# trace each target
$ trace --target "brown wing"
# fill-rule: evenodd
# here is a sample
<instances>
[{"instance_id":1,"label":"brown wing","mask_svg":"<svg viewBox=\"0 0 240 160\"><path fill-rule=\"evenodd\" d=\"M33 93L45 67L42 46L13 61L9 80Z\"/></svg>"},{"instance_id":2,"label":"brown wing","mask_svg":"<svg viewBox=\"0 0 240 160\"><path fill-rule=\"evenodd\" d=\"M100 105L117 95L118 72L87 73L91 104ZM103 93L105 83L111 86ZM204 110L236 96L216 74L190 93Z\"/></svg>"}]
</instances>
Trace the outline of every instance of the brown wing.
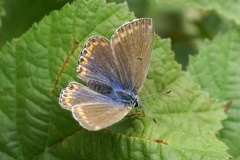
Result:
<instances>
[{"instance_id":1,"label":"brown wing","mask_svg":"<svg viewBox=\"0 0 240 160\"><path fill-rule=\"evenodd\" d=\"M74 118L79 122L82 127L89 130L94 131L100 130L108 127L116 123L124 117L130 112L131 108L132 107L124 106L117 106L116 104L106 103L93 103L89 102L92 104L79 105L75 106L72 111Z\"/></svg>"},{"instance_id":2,"label":"brown wing","mask_svg":"<svg viewBox=\"0 0 240 160\"><path fill-rule=\"evenodd\" d=\"M147 73L150 61L153 43L154 30L153 21L150 19L145 18L143 19L138 19L130 23L128 23L122 26L116 31L112 37L111 41L115 54L118 64L118 69L120 73L121 77L120 76L122 85L132 87L135 92L138 93L142 86L145 80ZM129 86L130 83L133 86Z\"/></svg>"}]
</instances>

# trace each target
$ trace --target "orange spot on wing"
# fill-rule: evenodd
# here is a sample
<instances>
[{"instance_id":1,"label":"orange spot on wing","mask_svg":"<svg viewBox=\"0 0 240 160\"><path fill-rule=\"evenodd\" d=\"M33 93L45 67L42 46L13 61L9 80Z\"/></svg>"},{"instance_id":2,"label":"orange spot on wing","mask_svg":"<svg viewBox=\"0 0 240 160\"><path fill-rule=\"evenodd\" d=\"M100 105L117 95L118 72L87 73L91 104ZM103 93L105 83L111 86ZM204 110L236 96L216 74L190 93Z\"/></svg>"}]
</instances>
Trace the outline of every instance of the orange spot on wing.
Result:
<instances>
[{"instance_id":1,"label":"orange spot on wing","mask_svg":"<svg viewBox=\"0 0 240 160\"><path fill-rule=\"evenodd\" d=\"M70 97L72 94L72 92L70 91L67 93Z\"/></svg>"},{"instance_id":2,"label":"orange spot on wing","mask_svg":"<svg viewBox=\"0 0 240 160\"><path fill-rule=\"evenodd\" d=\"M80 64L84 65L87 65L88 64L88 60L87 59L85 60Z\"/></svg>"},{"instance_id":3,"label":"orange spot on wing","mask_svg":"<svg viewBox=\"0 0 240 160\"><path fill-rule=\"evenodd\" d=\"M71 95L67 95L66 98L71 98L73 97ZM66 99L66 100L67 100L68 99Z\"/></svg>"},{"instance_id":4,"label":"orange spot on wing","mask_svg":"<svg viewBox=\"0 0 240 160\"><path fill-rule=\"evenodd\" d=\"M79 88L78 85L74 84L71 86L73 86L73 90L77 90Z\"/></svg>"},{"instance_id":5,"label":"orange spot on wing","mask_svg":"<svg viewBox=\"0 0 240 160\"><path fill-rule=\"evenodd\" d=\"M83 71L78 74L81 76L83 76L87 74L85 73L87 72Z\"/></svg>"},{"instance_id":6,"label":"orange spot on wing","mask_svg":"<svg viewBox=\"0 0 240 160\"><path fill-rule=\"evenodd\" d=\"M121 38L123 38L127 35L124 33L122 33L120 34Z\"/></svg>"},{"instance_id":7,"label":"orange spot on wing","mask_svg":"<svg viewBox=\"0 0 240 160\"><path fill-rule=\"evenodd\" d=\"M69 103L70 101L70 99L65 99L65 103Z\"/></svg>"},{"instance_id":8,"label":"orange spot on wing","mask_svg":"<svg viewBox=\"0 0 240 160\"><path fill-rule=\"evenodd\" d=\"M67 106L70 107L73 105L70 103L66 103Z\"/></svg>"},{"instance_id":9,"label":"orange spot on wing","mask_svg":"<svg viewBox=\"0 0 240 160\"><path fill-rule=\"evenodd\" d=\"M91 45L87 47L89 51L92 51L93 49L93 45Z\"/></svg>"},{"instance_id":10,"label":"orange spot on wing","mask_svg":"<svg viewBox=\"0 0 240 160\"><path fill-rule=\"evenodd\" d=\"M86 58L82 56L81 55L80 60L81 65L87 65L88 63L88 62L87 58Z\"/></svg>"},{"instance_id":11,"label":"orange spot on wing","mask_svg":"<svg viewBox=\"0 0 240 160\"><path fill-rule=\"evenodd\" d=\"M96 42L91 43L95 46L100 45L98 44L100 43Z\"/></svg>"},{"instance_id":12,"label":"orange spot on wing","mask_svg":"<svg viewBox=\"0 0 240 160\"><path fill-rule=\"evenodd\" d=\"M104 42L101 42L101 46L105 47L109 45L108 44Z\"/></svg>"},{"instance_id":13,"label":"orange spot on wing","mask_svg":"<svg viewBox=\"0 0 240 160\"><path fill-rule=\"evenodd\" d=\"M91 56L91 52L87 51L85 54L85 57L88 58Z\"/></svg>"}]
</instances>

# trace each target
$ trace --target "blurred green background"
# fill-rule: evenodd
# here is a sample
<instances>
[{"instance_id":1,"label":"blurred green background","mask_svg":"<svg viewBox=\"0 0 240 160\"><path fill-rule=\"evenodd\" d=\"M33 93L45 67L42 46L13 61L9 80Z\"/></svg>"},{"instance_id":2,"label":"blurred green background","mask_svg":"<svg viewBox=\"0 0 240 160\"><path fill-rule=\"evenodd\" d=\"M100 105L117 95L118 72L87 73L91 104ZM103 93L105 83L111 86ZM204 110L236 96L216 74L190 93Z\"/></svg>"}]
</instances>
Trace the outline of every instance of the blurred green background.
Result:
<instances>
[{"instance_id":1,"label":"blurred green background","mask_svg":"<svg viewBox=\"0 0 240 160\"><path fill-rule=\"evenodd\" d=\"M137 18L145 17L149 17L153 19L155 23L155 31L162 38L170 38L172 43L172 48L174 51L176 56L176 60L183 65L183 69L185 70L188 63L189 54L193 55L197 53L199 48L207 39L211 39L218 33L226 29L228 25L224 19L212 11L205 11L194 8L181 7L165 4L159 4L155 1L143 0L128 0L124 2L128 4L130 10L133 11ZM58 10L67 3L70 3L74 0L6 0L8 1L1 0L0 5L2 4L2 8L0 11L1 24L0 22L0 47L2 47L5 43L13 38L17 38L26 32L33 24L38 22L45 16L54 10ZM107 0L108 3L114 2L117 3L121 3L125 0Z\"/></svg>"}]
</instances>

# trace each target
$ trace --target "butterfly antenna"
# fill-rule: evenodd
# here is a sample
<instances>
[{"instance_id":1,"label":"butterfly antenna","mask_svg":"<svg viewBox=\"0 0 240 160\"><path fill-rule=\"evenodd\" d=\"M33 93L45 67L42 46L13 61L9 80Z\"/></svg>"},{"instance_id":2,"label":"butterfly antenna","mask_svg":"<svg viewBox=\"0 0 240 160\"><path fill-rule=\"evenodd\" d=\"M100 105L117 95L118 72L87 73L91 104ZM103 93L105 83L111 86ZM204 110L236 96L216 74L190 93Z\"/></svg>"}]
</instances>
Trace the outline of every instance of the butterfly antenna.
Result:
<instances>
[{"instance_id":1,"label":"butterfly antenna","mask_svg":"<svg viewBox=\"0 0 240 160\"><path fill-rule=\"evenodd\" d=\"M144 97L142 97L142 99L145 98L159 95L163 95L171 93L172 90L167 91L165 92L152 94ZM152 114L148 112L148 111L143 109L143 113L144 112L148 113L146 114L150 116L150 118L155 122L153 123L157 123L156 119L152 116ZM143 104L143 106L142 109L144 106ZM145 113L144 114L145 117Z\"/></svg>"},{"instance_id":2,"label":"butterfly antenna","mask_svg":"<svg viewBox=\"0 0 240 160\"><path fill-rule=\"evenodd\" d=\"M146 110L144 108L144 104L142 108L143 109L142 113L143 111L143 116L149 115L147 117L151 118L155 124L156 123L158 122L156 120L153 116L153 115ZM146 111L146 115L145 113Z\"/></svg>"},{"instance_id":3,"label":"butterfly antenna","mask_svg":"<svg viewBox=\"0 0 240 160\"><path fill-rule=\"evenodd\" d=\"M142 99L144 99L150 97L159 95L163 95L171 93L172 90L169 90L169 91L158 93L148 95L141 98Z\"/></svg>"}]
</instances>

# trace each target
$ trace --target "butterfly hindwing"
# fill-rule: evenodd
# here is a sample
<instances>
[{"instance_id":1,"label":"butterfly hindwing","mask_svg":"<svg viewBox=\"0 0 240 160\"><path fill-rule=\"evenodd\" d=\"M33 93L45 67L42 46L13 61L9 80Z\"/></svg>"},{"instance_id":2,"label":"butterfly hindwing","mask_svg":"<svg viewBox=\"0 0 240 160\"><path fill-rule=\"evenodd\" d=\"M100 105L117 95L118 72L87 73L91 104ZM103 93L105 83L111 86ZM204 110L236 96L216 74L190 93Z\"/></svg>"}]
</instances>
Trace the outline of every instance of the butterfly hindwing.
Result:
<instances>
[{"instance_id":1,"label":"butterfly hindwing","mask_svg":"<svg viewBox=\"0 0 240 160\"><path fill-rule=\"evenodd\" d=\"M132 107L124 106L120 103L116 103L112 102L109 98L94 91L80 84L75 82L72 82L62 91L59 103L65 109L71 110L74 118L80 123L80 125L89 130L99 130L108 127L122 119L122 118L128 114Z\"/></svg>"},{"instance_id":2,"label":"butterfly hindwing","mask_svg":"<svg viewBox=\"0 0 240 160\"><path fill-rule=\"evenodd\" d=\"M73 108L72 112L74 117L80 124L80 125L89 130L90 130L94 131L103 129L108 127L117 122L127 115L130 112L131 108L132 107L126 106L119 106L116 104L103 102L101 103L97 103L78 105Z\"/></svg>"},{"instance_id":3,"label":"butterfly hindwing","mask_svg":"<svg viewBox=\"0 0 240 160\"><path fill-rule=\"evenodd\" d=\"M60 105L65 109L72 110L72 109L75 105L79 105L88 103L92 102L96 103L108 101L106 100L109 98L96 92L81 84L74 82L70 82L66 88L61 92L59 100Z\"/></svg>"}]
</instances>

